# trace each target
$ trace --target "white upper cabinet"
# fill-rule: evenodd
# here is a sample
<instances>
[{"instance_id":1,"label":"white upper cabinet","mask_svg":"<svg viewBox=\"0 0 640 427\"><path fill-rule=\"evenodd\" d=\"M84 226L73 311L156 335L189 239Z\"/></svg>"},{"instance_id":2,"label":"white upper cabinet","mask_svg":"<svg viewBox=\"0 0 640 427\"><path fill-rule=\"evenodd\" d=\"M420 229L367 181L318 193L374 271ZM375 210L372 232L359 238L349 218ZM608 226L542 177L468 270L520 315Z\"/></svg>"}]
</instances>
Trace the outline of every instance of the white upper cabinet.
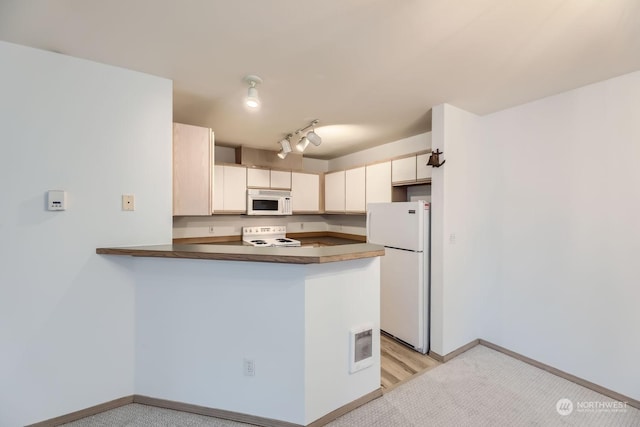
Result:
<instances>
[{"instance_id":1,"label":"white upper cabinet","mask_svg":"<svg viewBox=\"0 0 640 427\"><path fill-rule=\"evenodd\" d=\"M174 123L173 128L173 215L177 216L184 215L210 215L212 211L212 202L211 197L213 176L212 171L214 161L213 134L211 129L196 126Z\"/></svg>"},{"instance_id":2,"label":"white upper cabinet","mask_svg":"<svg viewBox=\"0 0 640 427\"><path fill-rule=\"evenodd\" d=\"M416 161L417 165L417 174L416 178L418 181L431 179L432 175L432 166L427 166L426 164L430 156L430 152L425 154L417 155Z\"/></svg>"},{"instance_id":3,"label":"white upper cabinet","mask_svg":"<svg viewBox=\"0 0 640 427\"><path fill-rule=\"evenodd\" d=\"M270 170L270 188L279 189L292 189L292 171L286 171Z\"/></svg>"},{"instance_id":4,"label":"white upper cabinet","mask_svg":"<svg viewBox=\"0 0 640 427\"><path fill-rule=\"evenodd\" d=\"M252 187L263 188L270 188L270 170L268 169L247 168L247 187L254 188Z\"/></svg>"},{"instance_id":5,"label":"white upper cabinet","mask_svg":"<svg viewBox=\"0 0 640 427\"><path fill-rule=\"evenodd\" d=\"M325 174L325 212L345 212L345 171L334 172Z\"/></svg>"},{"instance_id":6,"label":"white upper cabinet","mask_svg":"<svg viewBox=\"0 0 640 427\"><path fill-rule=\"evenodd\" d=\"M392 160L392 184L410 182L415 182L416 178L416 156L412 154L412 156L399 159Z\"/></svg>"},{"instance_id":7,"label":"white upper cabinet","mask_svg":"<svg viewBox=\"0 0 640 427\"><path fill-rule=\"evenodd\" d=\"M320 178L319 174L309 173L291 172L291 183L292 211L295 213L318 213L320 209Z\"/></svg>"},{"instance_id":8,"label":"white upper cabinet","mask_svg":"<svg viewBox=\"0 0 640 427\"><path fill-rule=\"evenodd\" d=\"M213 197L213 212L216 213L224 210L224 165L215 165L214 170L214 180Z\"/></svg>"},{"instance_id":9,"label":"white upper cabinet","mask_svg":"<svg viewBox=\"0 0 640 427\"><path fill-rule=\"evenodd\" d=\"M247 182L247 168L243 166L225 165L215 165L215 172L214 201L214 213L242 213L246 212L246 204L247 198L246 194Z\"/></svg>"},{"instance_id":10,"label":"white upper cabinet","mask_svg":"<svg viewBox=\"0 0 640 427\"><path fill-rule=\"evenodd\" d=\"M254 168L247 168L247 187L252 188L262 188L285 189L291 189L291 171L284 171Z\"/></svg>"},{"instance_id":11,"label":"white upper cabinet","mask_svg":"<svg viewBox=\"0 0 640 427\"><path fill-rule=\"evenodd\" d=\"M348 212L366 212L366 195L365 191L366 185L366 178L365 167L362 167L345 170L345 210Z\"/></svg>"},{"instance_id":12,"label":"white upper cabinet","mask_svg":"<svg viewBox=\"0 0 640 427\"><path fill-rule=\"evenodd\" d=\"M392 202L391 163L391 161L384 162L366 166L366 203L383 202Z\"/></svg>"}]
</instances>

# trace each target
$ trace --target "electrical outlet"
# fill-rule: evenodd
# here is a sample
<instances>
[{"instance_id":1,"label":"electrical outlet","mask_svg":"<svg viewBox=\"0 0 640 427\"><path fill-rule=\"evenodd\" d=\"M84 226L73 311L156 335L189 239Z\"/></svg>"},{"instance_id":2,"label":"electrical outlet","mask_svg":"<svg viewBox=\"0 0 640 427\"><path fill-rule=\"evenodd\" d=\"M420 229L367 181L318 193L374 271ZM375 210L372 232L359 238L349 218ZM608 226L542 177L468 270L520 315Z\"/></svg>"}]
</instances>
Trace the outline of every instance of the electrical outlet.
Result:
<instances>
[{"instance_id":1,"label":"electrical outlet","mask_svg":"<svg viewBox=\"0 0 640 427\"><path fill-rule=\"evenodd\" d=\"M127 211L134 211L134 195L122 195L122 210Z\"/></svg>"},{"instance_id":2,"label":"electrical outlet","mask_svg":"<svg viewBox=\"0 0 640 427\"><path fill-rule=\"evenodd\" d=\"M243 361L243 368L244 376L255 376L255 361L252 359L244 358Z\"/></svg>"},{"instance_id":3,"label":"electrical outlet","mask_svg":"<svg viewBox=\"0 0 640 427\"><path fill-rule=\"evenodd\" d=\"M209 234L213 234L215 233L215 229L214 226L209 226Z\"/></svg>"},{"instance_id":4,"label":"electrical outlet","mask_svg":"<svg viewBox=\"0 0 640 427\"><path fill-rule=\"evenodd\" d=\"M304 228L304 223L300 223L300 229L303 230Z\"/></svg>"}]
</instances>

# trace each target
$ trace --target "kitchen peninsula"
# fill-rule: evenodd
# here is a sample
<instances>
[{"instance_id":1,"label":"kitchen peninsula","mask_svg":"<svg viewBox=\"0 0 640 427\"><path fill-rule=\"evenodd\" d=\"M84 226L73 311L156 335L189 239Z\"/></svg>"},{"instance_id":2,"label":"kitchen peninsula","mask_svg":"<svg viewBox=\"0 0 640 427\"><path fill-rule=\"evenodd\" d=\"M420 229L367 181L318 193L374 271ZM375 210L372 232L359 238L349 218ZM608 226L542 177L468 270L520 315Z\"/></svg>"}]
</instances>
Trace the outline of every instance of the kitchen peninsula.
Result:
<instances>
[{"instance_id":1,"label":"kitchen peninsula","mask_svg":"<svg viewBox=\"0 0 640 427\"><path fill-rule=\"evenodd\" d=\"M135 401L222 417L267 426L295 426L322 425L344 412L381 395L380 386L379 293L380 259L385 250L377 245L361 244L321 247L286 247L260 248L238 245L161 245L96 249L97 254L133 256L109 258L113 262L133 271L136 278L135 293L136 335L135 382ZM352 331L364 326L372 327L372 365L355 371L350 363Z\"/></svg>"}]
</instances>

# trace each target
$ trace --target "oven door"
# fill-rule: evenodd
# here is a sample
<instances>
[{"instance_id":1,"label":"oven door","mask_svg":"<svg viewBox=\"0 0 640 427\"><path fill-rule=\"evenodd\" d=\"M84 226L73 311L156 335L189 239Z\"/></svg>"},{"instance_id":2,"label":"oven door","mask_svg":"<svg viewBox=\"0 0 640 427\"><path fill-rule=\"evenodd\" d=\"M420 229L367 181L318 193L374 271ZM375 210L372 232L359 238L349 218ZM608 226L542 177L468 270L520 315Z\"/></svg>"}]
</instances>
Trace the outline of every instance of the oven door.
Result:
<instances>
[{"instance_id":1,"label":"oven door","mask_svg":"<svg viewBox=\"0 0 640 427\"><path fill-rule=\"evenodd\" d=\"M247 215L282 215L282 207L281 198L277 197L253 196L249 195L247 202Z\"/></svg>"}]
</instances>

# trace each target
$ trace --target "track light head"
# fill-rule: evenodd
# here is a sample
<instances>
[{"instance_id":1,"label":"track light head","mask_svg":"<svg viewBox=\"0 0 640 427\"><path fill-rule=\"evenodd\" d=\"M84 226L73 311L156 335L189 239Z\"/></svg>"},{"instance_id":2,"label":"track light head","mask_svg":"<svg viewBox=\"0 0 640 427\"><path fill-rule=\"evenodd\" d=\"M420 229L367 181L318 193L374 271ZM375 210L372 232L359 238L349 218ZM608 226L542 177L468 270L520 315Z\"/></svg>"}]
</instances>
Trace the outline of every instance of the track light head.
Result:
<instances>
[{"instance_id":1,"label":"track light head","mask_svg":"<svg viewBox=\"0 0 640 427\"><path fill-rule=\"evenodd\" d=\"M296 145L296 150L300 152L304 152L304 151L307 147L309 144L309 139L305 136L303 136Z\"/></svg>"},{"instance_id":2,"label":"track light head","mask_svg":"<svg viewBox=\"0 0 640 427\"><path fill-rule=\"evenodd\" d=\"M284 152L282 149L281 151L277 153L277 155L280 159L284 160L287 157L288 153L289 152Z\"/></svg>"},{"instance_id":3,"label":"track light head","mask_svg":"<svg viewBox=\"0 0 640 427\"><path fill-rule=\"evenodd\" d=\"M246 106L253 109L256 109L260 107L261 103L256 86L261 83L262 83L262 79L260 77L253 75L247 75L244 79L249 85L247 96L245 100Z\"/></svg>"},{"instance_id":4,"label":"track light head","mask_svg":"<svg viewBox=\"0 0 640 427\"><path fill-rule=\"evenodd\" d=\"M322 140L320 136L316 133L315 134L315 130L311 130L313 131L308 132L306 136L306 137L313 145L318 146L322 143Z\"/></svg>"},{"instance_id":5,"label":"track light head","mask_svg":"<svg viewBox=\"0 0 640 427\"><path fill-rule=\"evenodd\" d=\"M278 143L281 145L281 150L276 154L279 158L284 160L287 156L292 150L291 146L290 139L293 135L289 134Z\"/></svg>"},{"instance_id":6,"label":"track light head","mask_svg":"<svg viewBox=\"0 0 640 427\"><path fill-rule=\"evenodd\" d=\"M284 139L279 142L281 146L281 150L285 153L288 153L292 151L289 139L292 136L290 135Z\"/></svg>"}]
</instances>

